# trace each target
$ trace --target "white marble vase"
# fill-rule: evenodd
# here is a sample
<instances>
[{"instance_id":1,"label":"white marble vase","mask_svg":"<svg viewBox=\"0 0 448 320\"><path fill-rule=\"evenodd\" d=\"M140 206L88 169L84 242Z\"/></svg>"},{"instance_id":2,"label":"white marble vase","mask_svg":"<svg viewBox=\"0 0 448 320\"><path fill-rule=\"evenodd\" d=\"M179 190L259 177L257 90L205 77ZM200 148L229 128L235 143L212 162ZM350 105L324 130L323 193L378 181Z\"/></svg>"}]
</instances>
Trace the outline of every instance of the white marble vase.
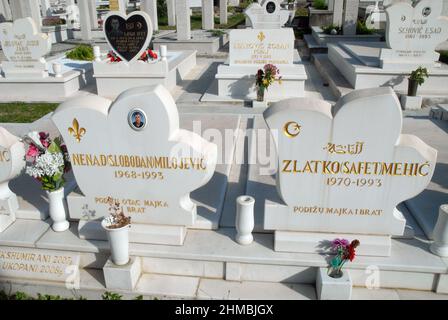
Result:
<instances>
[{"instance_id":1,"label":"white marble vase","mask_svg":"<svg viewBox=\"0 0 448 320\"><path fill-rule=\"evenodd\" d=\"M439 210L439 216L435 227L433 233L434 243L430 247L431 252L441 257L448 257L448 205L442 205Z\"/></svg>"},{"instance_id":2,"label":"white marble vase","mask_svg":"<svg viewBox=\"0 0 448 320\"><path fill-rule=\"evenodd\" d=\"M67 221L66 206L64 202L65 201L64 196L64 189L63 187L59 189L54 191L47 191L49 202L49 213L52 220L53 220L52 229L57 232L63 232L69 228L69 222Z\"/></svg>"},{"instance_id":3,"label":"white marble vase","mask_svg":"<svg viewBox=\"0 0 448 320\"><path fill-rule=\"evenodd\" d=\"M110 246L111 256L112 262L116 265L126 265L129 261L129 229L130 225L129 224L123 227L119 228L111 229L113 228L108 228L106 223L106 219L103 219L102 226L106 231Z\"/></svg>"},{"instance_id":4,"label":"white marble vase","mask_svg":"<svg viewBox=\"0 0 448 320\"><path fill-rule=\"evenodd\" d=\"M239 244L244 245L250 245L253 241L253 237L252 232L254 228L254 207L255 201L253 197L247 196L241 196L237 198L236 203L237 209L235 226L237 231L236 240Z\"/></svg>"}]
</instances>

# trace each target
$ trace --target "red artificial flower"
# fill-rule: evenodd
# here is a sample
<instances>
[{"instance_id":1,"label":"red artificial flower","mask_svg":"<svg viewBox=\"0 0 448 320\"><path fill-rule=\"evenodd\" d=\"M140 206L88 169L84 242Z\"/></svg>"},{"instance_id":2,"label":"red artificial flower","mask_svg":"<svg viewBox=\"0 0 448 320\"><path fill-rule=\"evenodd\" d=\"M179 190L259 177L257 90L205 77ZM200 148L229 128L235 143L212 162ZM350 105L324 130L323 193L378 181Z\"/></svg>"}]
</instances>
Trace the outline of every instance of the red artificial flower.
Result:
<instances>
[{"instance_id":1,"label":"red artificial flower","mask_svg":"<svg viewBox=\"0 0 448 320\"><path fill-rule=\"evenodd\" d=\"M356 255L356 252L354 247L350 245L348 249L348 257L351 262L355 259Z\"/></svg>"},{"instance_id":2,"label":"red artificial flower","mask_svg":"<svg viewBox=\"0 0 448 320\"><path fill-rule=\"evenodd\" d=\"M153 51L152 50L148 50L148 52L152 59L157 59L158 58L157 54Z\"/></svg>"}]
</instances>

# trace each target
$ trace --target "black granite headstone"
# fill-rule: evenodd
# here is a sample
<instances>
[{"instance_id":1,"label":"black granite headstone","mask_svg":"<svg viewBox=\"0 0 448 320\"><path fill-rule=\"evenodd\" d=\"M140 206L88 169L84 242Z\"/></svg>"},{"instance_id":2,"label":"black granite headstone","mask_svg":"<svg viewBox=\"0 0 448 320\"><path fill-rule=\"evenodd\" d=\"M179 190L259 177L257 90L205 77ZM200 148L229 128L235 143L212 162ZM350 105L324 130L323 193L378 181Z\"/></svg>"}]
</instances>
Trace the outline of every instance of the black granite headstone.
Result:
<instances>
[{"instance_id":1,"label":"black granite headstone","mask_svg":"<svg viewBox=\"0 0 448 320\"><path fill-rule=\"evenodd\" d=\"M125 19L118 15L111 15L106 19L104 28L106 36L113 50L120 56L127 61L131 60L140 53L141 50L147 48L144 48L146 41L149 36L149 27L144 17L137 14Z\"/></svg>"}]
</instances>

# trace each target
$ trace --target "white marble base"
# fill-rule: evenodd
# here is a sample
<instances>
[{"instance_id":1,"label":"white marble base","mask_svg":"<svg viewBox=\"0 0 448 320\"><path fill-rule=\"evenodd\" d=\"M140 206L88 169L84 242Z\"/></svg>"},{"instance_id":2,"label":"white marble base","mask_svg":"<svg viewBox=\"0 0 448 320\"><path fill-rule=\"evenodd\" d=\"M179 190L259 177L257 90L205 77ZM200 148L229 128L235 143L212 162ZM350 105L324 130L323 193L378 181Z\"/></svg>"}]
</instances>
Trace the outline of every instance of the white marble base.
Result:
<instances>
[{"instance_id":1,"label":"white marble base","mask_svg":"<svg viewBox=\"0 0 448 320\"><path fill-rule=\"evenodd\" d=\"M187 232L187 228L182 226L177 226L155 225L133 223L129 231L129 243L161 244L170 245L183 245ZM107 241L107 235L105 231L101 226L101 221L90 221L80 220L78 226L79 239L94 240L98 240Z\"/></svg>"},{"instance_id":2,"label":"white marble base","mask_svg":"<svg viewBox=\"0 0 448 320\"><path fill-rule=\"evenodd\" d=\"M40 79L48 77L47 65L45 63L37 61L25 61L21 62L3 61L1 64L1 70L4 77L11 80L18 79Z\"/></svg>"},{"instance_id":3,"label":"white marble base","mask_svg":"<svg viewBox=\"0 0 448 320\"><path fill-rule=\"evenodd\" d=\"M448 294L448 274L440 274L439 277L437 286L436 291L438 293L444 294Z\"/></svg>"},{"instance_id":4,"label":"white marble base","mask_svg":"<svg viewBox=\"0 0 448 320\"><path fill-rule=\"evenodd\" d=\"M178 82L182 80L196 65L196 51L169 51L167 61L160 61L152 63L146 63L141 61L137 61L133 63L117 62L119 63L111 63L107 61L93 62L94 74L96 80L98 95L106 98L113 99L117 97L120 93L130 88L147 85L152 85L161 84L170 90L174 88Z\"/></svg>"},{"instance_id":5,"label":"white marble base","mask_svg":"<svg viewBox=\"0 0 448 320\"><path fill-rule=\"evenodd\" d=\"M320 45L326 47L328 43L351 42L357 41L364 42L372 42L370 41L378 42L382 39L380 34L363 35L329 35L324 33L321 27L317 26L312 26L311 28L312 32L312 36L315 41Z\"/></svg>"},{"instance_id":6,"label":"white marble base","mask_svg":"<svg viewBox=\"0 0 448 320\"><path fill-rule=\"evenodd\" d=\"M218 81L218 95L221 97L229 97L234 99L249 100L256 100L255 76L260 66L231 66L227 64L218 65L218 71L215 77ZM276 81L269 89L265 91L265 101L276 101L289 98L298 97L304 97L305 93L305 82L308 78L304 67L300 60L297 56L294 65L288 66L283 65L279 66L280 74L282 78L281 84Z\"/></svg>"},{"instance_id":7,"label":"white marble base","mask_svg":"<svg viewBox=\"0 0 448 320\"><path fill-rule=\"evenodd\" d=\"M320 253L331 253L331 241L337 238L344 238L350 241L357 239L359 240L361 244L357 249L357 255L364 256L390 256L391 252L391 236L385 236L364 235L352 234L323 233L303 232L280 231L275 231L274 247L275 251L284 252Z\"/></svg>"},{"instance_id":8,"label":"white marble base","mask_svg":"<svg viewBox=\"0 0 448 320\"><path fill-rule=\"evenodd\" d=\"M343 277L336 279L332 278L327 275L327 268L318 268L316 282L317 299L322 300L351 300L352 292L352 281L348 270L343 270Z\"/></svg>"},{"instance_id":9,"label":"white marble base","mask_svg":"<svg viewBox=\"0 0 448 320\"><path fill-rule=\"evenodd\" d=\"M92 74L92 69L86 72L84 71L73 70L65 73L60 77L55 77L53 74L47 77L33 78L12 78L0 77L0 101L4 102L13 101L18 101L31 102L35 101L60 102L71 96L85 86L93 81Z\"/></svg>"},{"instance_id":10,"label":"white marble base","mask_svg":"<svg viewBox=\"0 0 448 320\"><path fill-rule=\"evenodd\" d=\"M260 108L265 109L269 106L268 105L267 101L261 101L253 100L252 103L252 108Z\"/></svg>"},{"instance_id":11,"label":"white marble base","mask_svg":"<svg viewBox=\"0 0 448 320\"><path fill-rule=\"evenodd\" d=\"M141 259L138 257L131 257L129 263L122 266L118 266L112 263L111 258L107 261L103 268L104 277L106 286L107 289L124 290L133 291L140 277L141 273Z\"/></svg>"},{"instance_id":12,"label":"white marble base","mask_svg":"<svg viewBox=\"0 0 448 320\"><path fill-rule=\"evenodd\" d=\"M416 69L419 65L407 65L403 64L389 65L385 68L381 68L380 53L385 44L382 42L360 42L350 43L331 44L328 45L328 56L331 62L345 78L354 89L362 89L376 87L390 86L396 91L406 93L408 84L408 78L412 70ZM430 75L423 85L419 87L419 95L448 95L448 86L445 85L448 80L448 65L435 63L433 67L428 70Z\"/></svg>"},{"instance_id":13,"label":"white marble base","mask_svg":"<svg viewBox=\"0 0 448 320\"><path fill-rule=\"evenodd\" d=\"M177 33L171 33L164 36L158 37L153 40L153 45L155 50L159 50L161 45L166 45L169 50L177 51L188 50L196 50L199 54L208 55L216 53L218 50L229 42L229 37L227 33L218 37L214 37L211 33L205 30L192 30L192 38L189 40L177 40Z\"/></svg>"},{"instance_id":14,"label":"white marble base","mask_svg":"<svg viewBox=\"0 0 448 320\"><path fill-rule=\"evenodd\" d=\"M423 98L420 96L413 96L401 95L400 102L401 100L401 104L404 110L419 110L422 108L422 104Z\"/></svg>"},{"instance_id":15,"label":"white marble base","mask_svg":"<svg viewBox=\"0 0 448 320\"><path fill-rule=\"evenodd\" d=\"M12 224L16 219L16 212L19 207L19 206L16 194L11 194L11 196L6 199L0 200L0 232L2 232Z\"/></svg>"}]
</instances>

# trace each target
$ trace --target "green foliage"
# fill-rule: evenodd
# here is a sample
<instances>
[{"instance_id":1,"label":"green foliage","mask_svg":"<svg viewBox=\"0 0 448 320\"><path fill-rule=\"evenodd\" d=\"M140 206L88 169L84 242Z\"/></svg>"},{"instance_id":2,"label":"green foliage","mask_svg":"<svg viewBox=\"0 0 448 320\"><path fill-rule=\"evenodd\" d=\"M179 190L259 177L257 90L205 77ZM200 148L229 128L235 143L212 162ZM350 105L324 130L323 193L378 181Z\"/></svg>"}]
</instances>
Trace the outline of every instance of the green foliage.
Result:
<instances>
[{"instance_id":1,"label":"green foliage","mask_svg":"<svg viewBox=\"0 0 448 320\"><path fill-rule=\"evenodd\" d=\"M58 295L54 295L42 294L38 293L36 298L32 297L25 293L19 291L11 295L2 290L1 292L0 290L0 300L74 300L74 298L65 298ZM80 300L87 300L87 299L81 296L76 299Z\"/></svg>"},{"instance_id":2,"label":"green foliage","mask_svg":"<svg viewBox=\"0 0 448 320\"><path fill-rule=\"evenodd\" d=\"M333 24L329 24L331 25L323 26L322 25L322 29L324 33L330 35L332 34L332 30L336 30L338 35L342 33L342 28L340 26Z\"/></svg>"},{"instance_id":3,"label":"green foliage","mask_svg":"<svg viewBox=\"0 0 448 320\"><path fill-rule=\"evenodd\" d=\"M45 26L53 26L64 25L66 24L66 20L58 17L48 17L42 20L42 25Z\"/></svg>"},{"instance_id":4,"label":"green foliage","mask_svg":"<svg viewBox=\"0 0 448 320\"><path fill-rule=\"evenodd\" d=\"M213 30L208 30L206 31L210 32L213 37L219 37L225 34L225 32L221 30L217 29Z\"/></svg>"},{"instance_id":5,"label":"green foliage","mask_svg":"<svg viewBox=\"0 0 448 320\"><path fill-rule=\"evenodd\" d=\"M157 0L157 14L159 18L162 17L167 17L167 7L166 0Z\"/></svg>"},{"instance_id":6,"label":"green foliage","mask_svg":"<svg viewBox=\"0 0 448 320\"><path fill-rule=\"evenodd\" d=\"M73 300L73 298L64 298L58 295L51 295L45 294L43 295L39 293L38 294L37 300Z\"/></svg>"},{"instance_id":7,"label":"green foliage","mask_svg":"<svg viewBox=\"0 0 448 320\"><path fill-rule=\"evenodd\" d=\"M440 51L439 54L440 52L440 57L439 61L444 63L448 64L448 51Z\"/></svg>"},{"instance_id":8,"label":"green foliage","mask_svg":"<svg viewBox=\"0 0 448 320\"><path fill-rule=\"evenodd\" d=\"M251 0L244 0L240 2L240 8L245 9L251 4L254 2Z\"/></svg>"},{"instance_id":9,"label":"green foliage","mask_svg":"<svg viewBox=\"0 0 448 320\"><path fill-rule=\"evenodd\" d=\"M105 300L122 300L122 295L120 295L117 293L110 292L106 291L102 296L102 299Z\"/></svg>"},{"instance_id":10,"label":"green foliage","mask_svg":"<svg viewBox=\"0 0 448 320\"><path fill-rule=\"evenodd\" d=\"M325 0L314 0L312 6L314 9L321 10L327 10L328 8L328 7Z\"/></svg>"},{"instance_id":11,"label":"green foliage","mask_svg":"<svg viewBox=\"0 0 448 320\"><path fill-rule=\"evenodd\" d=\"M371 29L367 28L366 24L364 20L358 20L357 23L357 34L360 35L370 35L374 33L375 33L375 31Z\"/></svg>"},{"instance_id":12,"label":"green foliage","mask_svg":"<svg viewBox=\"0 0 448 320\"><path fill-rule=\"evenodd\" d=\"M10 296L10 300L31 300L32 298L25 293L19 291L14 294L15 295Z\"/></svg>"},{"instance_id":13,"label":"green foliage","mask_svg":"<svg viewBox=\"0 0 448 320\"><path fill-rule=\"evenodd\" d=\"M296 10L295 15L297 17L307 17L309 16L309 12L308 12L307 8L303 7L301 7Z\"/></svg>"},{"instance_id":14,"label":"green foliage","mask_svg":"<svg viewBox=\"0 0 448 320\"><path fill-rule=\"evenodd\" d=\"M412 71L411 75L409 79L417 82L420 86L425 82L425 78L428 78L429 76L428 71L426 68L419 66L416 70Z\"/></svg>"},{"instance_id":15,"label":"green foliage","mask_svg":"<svg viewBox=\"0 0 448 320\"><path fill-rule=\"evenodd\" d=\"M93 61L94 59L93 47L86 45L79 45L72 50L66 53L66 57L69 59L75 60L86 61Z\"/></svg>"},{"instance_id":16,"label":"green foliage","mask_svg":"<svg viewBox=\"0 0 448 320\"><path fill-rule=\"evenodd\" d=\"M58 104L44 103L33 103L16 102L12 103L0 103L0 123L30 123L35 121L39 119L50 112L54 111L57 108Z\"/></svg>"},{"instance_id":17,"label":"green foliage","mask_svg":"<svg viewBox=\"0 0 448 320\"><path fill-rule=\"evenodd\" d=\"M143 300L143 295L139 295L135 297L134 300Z\"/></svg>"}]
</instances>

